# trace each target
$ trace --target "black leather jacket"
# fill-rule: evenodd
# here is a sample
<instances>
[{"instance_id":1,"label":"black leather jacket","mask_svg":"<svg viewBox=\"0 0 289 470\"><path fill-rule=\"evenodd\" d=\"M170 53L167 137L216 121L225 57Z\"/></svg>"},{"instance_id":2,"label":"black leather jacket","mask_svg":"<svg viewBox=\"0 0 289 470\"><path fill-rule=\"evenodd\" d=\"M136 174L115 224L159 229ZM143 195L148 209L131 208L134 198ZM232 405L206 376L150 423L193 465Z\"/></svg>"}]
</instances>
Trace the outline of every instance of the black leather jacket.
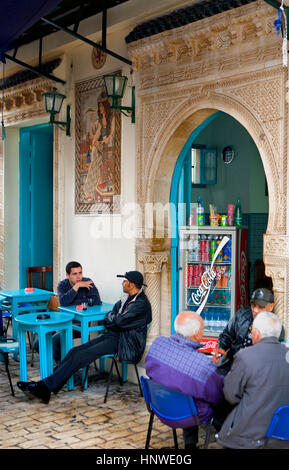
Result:
<instances>
[{"instance_id":1,"label":"black leather jacket","mask_svg":"<svg viewBox=\"0 0 289 470\"><path fill-rule=\"evenodd\" d=\"M251 307L247 306L239 309L236 313L229 321L223 332L219 336L217 348L222 348L228 353L221 358L217 366L220 373L225 375L229 370L233 360L233 356L242 348L250 345L250 339L248 337L249 329L253 322L253 317ZM283 326L279 340L283 342L285 334ZM245 344L247 338L249 340L247 344Z\"/></svg>"},{"instance_id":2,"label":"black leather jacket","mask_svg":"<svg viewBox=\"0 0 289 470\"><path fill-rule=\"evenodd\" d=\"M107 314L104 320L105 327L109 330L114 332L119 335L118 357L121 362L135 363L139 362L145 350L147 334L147 326L152 320L151 305L143 290L140 290L136 297L125 306L124 311L122 309L124 302L118 301L114 306L112 311Z\"/></svg>"}]
</instances>

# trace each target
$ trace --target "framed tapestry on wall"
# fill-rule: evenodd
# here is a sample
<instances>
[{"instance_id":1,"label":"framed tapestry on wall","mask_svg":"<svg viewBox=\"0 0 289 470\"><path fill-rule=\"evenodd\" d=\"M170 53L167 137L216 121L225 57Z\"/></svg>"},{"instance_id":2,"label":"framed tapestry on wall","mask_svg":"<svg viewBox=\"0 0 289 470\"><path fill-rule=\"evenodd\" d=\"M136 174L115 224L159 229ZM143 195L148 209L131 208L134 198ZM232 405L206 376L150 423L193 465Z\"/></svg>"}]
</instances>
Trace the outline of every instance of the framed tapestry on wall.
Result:
<instances>
[{"instance_id":1,"label":"framed tapestry on wall","mask_svg":"<svg viewBox=\"0 0 289 470\"><path fill-rule=\"evenodd\" d=\"M121 116L119 110L112 110L110 106L111 102L106 95L102 76L76 84L75 97L75 117L76 151L75 174L75 214L90 215L120 213L121 172Z\"/></svg>"}]
</instances>

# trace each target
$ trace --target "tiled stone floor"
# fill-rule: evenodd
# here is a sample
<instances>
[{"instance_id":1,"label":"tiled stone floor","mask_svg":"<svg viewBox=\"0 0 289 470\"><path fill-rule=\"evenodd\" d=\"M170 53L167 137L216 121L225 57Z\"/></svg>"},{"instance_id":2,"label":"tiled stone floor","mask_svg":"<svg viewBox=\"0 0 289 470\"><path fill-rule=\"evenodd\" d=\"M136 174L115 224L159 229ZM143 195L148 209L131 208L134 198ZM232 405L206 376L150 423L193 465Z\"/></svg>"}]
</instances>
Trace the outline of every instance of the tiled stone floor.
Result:
<instances>
[{"instance_id":1,"label":"tiled stone floor","mask_svg":"<svg viewBox=\"0 0 289 470\"><path fill-rule=\"evenodd\" d=\"M0 364L0 449L144 449L149 415L143 400L140 396L138 386L128 382L120 387L116 380L111 386L107 404L103 403L104 392L105 388L104 381L96 381L93 376L95 372L94 367L89 368L91 376L88 389L82 393L78 384L73 391L67 391L65 387L56 395L52 395L49 405L42 404L37 400L30 400L17 388L16 383L19 378L19 363L10 357L10 369L15 392L15 398L11 394L8 380L3 361ZM172 432L155 418L150 447L152 449L173 448ZM39 380L39 374L38 354L36 355L34 367L28 366L28 374L29 380ZM212 430L210 448L220 448L214 439L214 427ZM198 446L202 447L204 440L204 431L201 427ZM183 448L182 431L178 430L179 447Z\"/></svg>"}]
</instances>

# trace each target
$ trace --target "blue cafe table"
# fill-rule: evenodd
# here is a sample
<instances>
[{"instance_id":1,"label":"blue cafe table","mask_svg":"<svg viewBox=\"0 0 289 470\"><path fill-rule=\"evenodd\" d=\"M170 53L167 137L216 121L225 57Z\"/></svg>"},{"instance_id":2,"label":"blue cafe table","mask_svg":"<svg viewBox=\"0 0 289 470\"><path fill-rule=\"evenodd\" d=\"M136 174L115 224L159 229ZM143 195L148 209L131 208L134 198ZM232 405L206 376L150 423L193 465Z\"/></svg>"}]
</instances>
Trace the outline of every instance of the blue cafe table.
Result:
<instances>
[{"instance_id":1,"label":"blue cafe table","mask_svg":"<svg viewBox=\"0 0 289 470\"><path fill-rule=\"evenodd\" d=\"M25 292L25 289L8 290L4 290L0 291L0 305L3 300L8 300L11 305L13 339L18 340L18 325L14 320L19 314L24 313L42 310L47 310L47 307L50 297L54 295L54 292L48 291L42 289L34 288L34 291Z\"/></svg>"},{"instance_id":2,"label":"blue cafe table","mask_svg":"<svg viewBox=\"0 0 289 470\"><path fill-rule=\"evenodd\" d=\"M72 329L72 325L73 315L68 313L47 311L49 312L42 312L20 315L15 318L15 322L18 326L19 344L20 376L20 381L27 381L26 339L25 336L26 331L37 333L39 341L40 378L43 379L47 377L53 373L53 349L52 336L54 331L59 331L61 336L61 357L63 358L73 346ZM71 377L67 383L68 390L73 390L73 377ZM36 318L39 317L44 317L46 316L50 318Z\"/></svg>"},{"instance_id":3,"label":"blue cafe table","mask_svg":"<svg viewBox=\"0 0 289 470\"><path fill-rule=\"evenodd\" d=\"M102 323L107 313L111 311L114 305L109 303L102 303L101 305L87 306L87 310L78 310L75 305L65 307L61 306L57 308L60 312L71 313L75 316L74 317L72 324L73 329L79 331L81 335L81 344L82 344L88 341L90 332L96 331L100 333L104 331L104 327ZM123 363L122 369L123 381L125 382L127 379L127 366ZM82 369L82 381L85 377L86 368ZM84 385L84 389L88 388L87 387L87 378ZM96 322L96 325L92 325L91 322ZM101 363L101 369L103 368L102 361Z\"/></svg>"}]
</instances>

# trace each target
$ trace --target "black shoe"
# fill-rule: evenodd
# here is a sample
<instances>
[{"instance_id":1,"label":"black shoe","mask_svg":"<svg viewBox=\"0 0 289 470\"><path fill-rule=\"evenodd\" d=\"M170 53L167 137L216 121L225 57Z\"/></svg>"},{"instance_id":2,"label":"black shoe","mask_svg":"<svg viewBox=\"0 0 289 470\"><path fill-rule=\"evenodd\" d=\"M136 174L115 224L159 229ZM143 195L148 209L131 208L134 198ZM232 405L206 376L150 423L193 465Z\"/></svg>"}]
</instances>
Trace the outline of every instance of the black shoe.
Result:
<instances>
[{"instance_id":1,"label":"black shoe","mask_svg":"<svg viewBox=\"0 0 289 470\"><path fill-rule=\"evenodd\" d=\"M43 382L43 381L36 382L32 381L33 382L28 382L18 381L17 384L18 388L30 398L37 398L41 400L46 404L48 404L50 400L51 391L50 393L50 391Z\"/></svg>"}]
</instances>

